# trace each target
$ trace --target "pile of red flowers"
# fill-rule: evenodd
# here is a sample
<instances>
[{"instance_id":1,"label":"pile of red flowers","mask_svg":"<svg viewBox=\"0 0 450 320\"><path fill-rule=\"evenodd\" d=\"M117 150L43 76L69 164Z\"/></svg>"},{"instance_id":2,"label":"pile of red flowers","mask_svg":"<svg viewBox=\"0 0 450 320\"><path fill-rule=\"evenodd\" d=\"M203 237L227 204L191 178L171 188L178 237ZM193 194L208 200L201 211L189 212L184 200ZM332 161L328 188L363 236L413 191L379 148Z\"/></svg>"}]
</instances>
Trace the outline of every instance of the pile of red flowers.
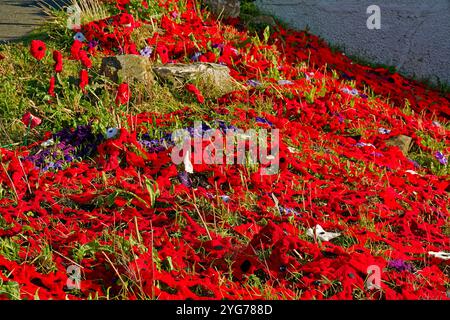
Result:
<instances>
[{"instance_id":1,"label":"pile of red flowers","mask_svg":"<svg viewBox=\"0 0 450 320\"><path fill-rule=\"evenodd\" d=\"M438 176L410 159L398 148L387 143L389 139L402 134L412 137L417 148L429 153L433 152L417 132L424 132L446 146L434 165L447 166L445 157L450 151L444 121L449 114L450 98L395 74L354 64L342 54L334 53L314 35L280 28L267 39L255 41L233 18L220 24L213 19L204 20L191 2L180 12L175 0L160 4L169 10L157 24L162 30L146 41L154 49L149 59L165 62L206 61L227 65L235 79L249 88L222 97L210 105L193 84L185 88L197 97L199 103L215 111L202 116L205 123L216 123L218 127L280 129L279 154L281 167L276 175L261 175L263 165L253 168L239 164L192 164L192 171L171 161L171 145L157 148L161 140L151 140L148 123L168 134L176 120L192 128L194 111L185 109L168 114L145 113L128 117L133 131L119 129L97 140L92 152L53 170L41 170L30 158L47 150L51 133L35 144L14 150L0 149L0 238L18 248L14 255L0 248L0 283L18 283L21 298L53 299L101 297L183 299L446 299L450 281L448 258L443 252L450 252L448 199L449 183L447 177ZM86 65L79 53L99 42L92 54L139 53L127 30L144 24L125 12L118 16L91 23L80 28L89 43L75 39L71 57L81 61L82 89L88 84ZM329 241L308 236L308 230L318 225L341 235ZM116 97L117 104L129 103L132 93L128 84L121 84ZM80 268L80 285L75 291L67 283L74 278L66 271L70 265ZM368 288L369 271L374 265L381 270L379 287ZM425 112L424 117L402 111L406 101L415 112ZM45 47L38 43L32 51L39 60ZM271 102L271 112L261 112L256 106ZM24 118L31 125L39 125L31 114ZM364 85L369 87L379 96L371 98ZM213 114L226 116L230 123L214 118ZM54 53L56 65L62 65L60 55ZM120 7L127 11L127 2L120 1ZM337 71L335 77L325 64ZM0 297L11 297L0 291Z\"/></svg>"},{"instance_id":2,"label":"pile of red flowers","mask_svg":"<svg viewBox=\"0 0 450 320\"><path fill-rule=\"evenodd\" d=\"M96 41L96 45L100 46L105 53L111 53L124 54L128 53L133 54L138 54L135 44L131 42L131 35L134 30L140 26L140 23L134 19L132 15L128 13L122 13L102 20L94 21L82 26L81 31L88 41Z\"/></svg>"}]
</instances>

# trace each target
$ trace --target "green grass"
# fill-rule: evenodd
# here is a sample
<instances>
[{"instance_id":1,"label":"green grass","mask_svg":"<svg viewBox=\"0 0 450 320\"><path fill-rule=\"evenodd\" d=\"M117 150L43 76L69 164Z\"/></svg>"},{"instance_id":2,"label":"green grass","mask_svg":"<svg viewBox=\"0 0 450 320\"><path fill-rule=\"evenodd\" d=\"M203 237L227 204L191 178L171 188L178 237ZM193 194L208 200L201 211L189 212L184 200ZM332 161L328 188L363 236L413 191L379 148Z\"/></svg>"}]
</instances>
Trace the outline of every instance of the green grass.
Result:
<instances>
[{"instance_id":1,"label":"green grass","mask_svg":"<svg viewBox=\"0 0 450 320\"><path fill-rule=\"evenodd\" d=\"M0 295L6 295L7 298L11 300L20 300L20 287L18 283L13 281L9 281L5 282L1 279L0 280Z\"/></svg>"},{"instance_id":2,"label":"green grass","mask_svg":"<svg viewBox=\"0 0 450 320\"><path fill-rule=\"evenodd\" d=\"M52 54L52 50L60 50L65 58L70 57L70 49L72 42L73 32L66 27L67 13L61 10L51 10L52 17L29 35L18 42L0 45L0 51L5 57L0 66L0 119L0 146L7 146L33 142L41 138L44 132L50 131L54 132L66 127L72 127L92 121L94 130L103 133L107 127L117 127L126 126L126 119L121 116L122 112L135 114L147 111L166 113L190 106L192 110L203 112L195 103L186 103L177 99L177 95L166 86L157 84L150 86L140 83L131 83L132 98L129 104L118 111L114 101L117 85L99 73L102 58L96 57L92 58L94 67L89 71L89 83L86 94L82 93L78 86L79 74L81 67L78 61L64 59L64 65L63 72L56 77L55 93L56 97L52 98L48 93L50 78L54 75ZM47 53L43 61L37 61L29 54L29 46L32 39L38 39L46 42ZM28 111L44 120L39 127L29 131L21 122L22 115ZM151 28L142 32L136 32L134 36L138 42L151 32ZM155 7L151 7L147 13L148 15L161 13Z\"/></svg>"}]
</instances>

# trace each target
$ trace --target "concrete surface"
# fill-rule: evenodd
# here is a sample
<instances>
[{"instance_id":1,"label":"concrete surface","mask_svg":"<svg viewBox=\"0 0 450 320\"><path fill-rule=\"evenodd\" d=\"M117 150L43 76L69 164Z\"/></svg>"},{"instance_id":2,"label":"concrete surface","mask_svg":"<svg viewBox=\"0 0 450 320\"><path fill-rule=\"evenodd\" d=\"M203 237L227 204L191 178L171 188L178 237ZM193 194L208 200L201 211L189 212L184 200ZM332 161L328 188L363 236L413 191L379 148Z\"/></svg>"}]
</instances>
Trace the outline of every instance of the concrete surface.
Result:
<instances>
[{"instance_id":1,"label":"concrete surface","mask_svg":"<svg viewBox=\"0 0 450 320\"><path fill-rule=\"evenodd\" d=\"M439 80L450 85L450 0L432 0L422 1L400 0L271 0L256 0L256 4L262 11L273 14L297 29L305 29L308 25L311 32L324 38L327 42L342 47L347 54L357 56L374 63L379 63L397 67L399 72L408 76L415 76L420 79L428 79L436 83ZM378 5L381 10L381 30L369 30L366 23L369 16L366 9L371 5Z\"/></svg>"},{"instance_id":2,"label":"concrete surface","mask_svg":"<svg viewBox=\"0 0 450 320\"><path fill-rule=\"evenodd\" d=\"M48 7L62 8L68 0L0 0L0 43L18 39L26 35L43 22L46 16L38 3L39 2Z\"/></svg>"},{"instance_id":3,"label":"concrete surface","mask_svg":"<svg viewBox=\"0 0 450 320\"><path fill-rule=\"evenodd\" d=\"M23 36L28 33L41 23L45 16L42 11L37 5L35 0L0 0L0 41L14 40Z\"/></svg>"}]
</instances>

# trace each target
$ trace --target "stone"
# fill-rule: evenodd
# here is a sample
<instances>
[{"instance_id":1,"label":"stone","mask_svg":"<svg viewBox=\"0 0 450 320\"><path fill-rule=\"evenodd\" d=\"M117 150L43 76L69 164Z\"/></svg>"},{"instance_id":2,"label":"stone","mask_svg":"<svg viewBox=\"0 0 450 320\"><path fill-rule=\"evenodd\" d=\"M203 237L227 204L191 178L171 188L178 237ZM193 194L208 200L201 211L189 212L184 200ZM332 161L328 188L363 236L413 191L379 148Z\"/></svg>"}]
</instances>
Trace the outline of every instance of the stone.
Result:
<instances>
[{"instance_id":1,"label":"stone","mask_svg":"<svg viewBox=\"0 0 450 320\"><path fill-rule=\"evenodd\" d=\"M239 16L240 14L240 1L238 0L206 0L206 2L208 6L210 11L215 15L219 17L228 18L235 18Z\"/></svg>"},{"instance_id":2,"label":"stone","mask_svg":"<svg viewBox=\"0 0 450 320\"><path fill-rule=\"evenodd\" d=\"M395 146L399 147L402 152L406 155L407 155L411 146L412 142L412 138L408 136L403 135L399 135L391 138L386 142L386 145L391 146Z\"/></svg>"},{"instance_id":3,"label":"stone","mask_svg":"<svg viewBox=\"0 0 450 320\"><path fill-rule=\"evenodd\" d=\"M202 93L205 98L217 98L243 87L240 84L230 76L228 67L223 65L212 63L196 62L198 63L186 64L179 63L162 65L153 67L153 71L161 81L170 83L174 89L179 89L185 86L186 83L194 83Z\"/></svg>"},{"instance_id":4,"label":"stone","mask_svg":"<svg viewBox=\"0 0 450 320\"><path fill-rule=\"evenodd\" d=\"M123 82L136 81L149 84L154 83L154 77L152 69L152 64L148 58L137 55L120 55L116 56L103 58L100 73L111 79L113 82Z\"/></svg>"},{"instance_id":5,"label":"stone","mask_svg":"<svg viewBox=\"0 0 450 320\"><path fill-rule=\"evenodd\" d=\"M266 15L261 15L253 17L247 22L247 26L251 25L258 26L266 26L275 27L277 24L275 20L272 16Z\"/></svg>"}]
</instances>

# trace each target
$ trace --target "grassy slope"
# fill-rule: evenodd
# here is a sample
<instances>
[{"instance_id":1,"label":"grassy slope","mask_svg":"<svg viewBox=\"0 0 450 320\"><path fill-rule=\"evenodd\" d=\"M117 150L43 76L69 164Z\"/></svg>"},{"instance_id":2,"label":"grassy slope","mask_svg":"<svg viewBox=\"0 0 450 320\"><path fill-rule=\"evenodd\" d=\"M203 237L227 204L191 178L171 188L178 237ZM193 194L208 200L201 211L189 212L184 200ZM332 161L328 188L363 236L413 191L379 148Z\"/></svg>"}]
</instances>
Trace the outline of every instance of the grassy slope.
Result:
<instances>
[{"instance_id":1,"label":"grassy slope","mask_svg":"<svg viewBox=\"0 0 450 320\"><path fill-rule=\"evenodd\" d=\"M0 145L15 145L24 143L26 135L28 143L40 139L45 131L55 131L65 127L85 123L95 118L94 127L103 132L107 127L124 125L124 119L119 115L120 111L111 109L115 85L94 72L94 77L90 82L97 84L89 88L89 99L83 99L82 94L76 85L78 77L77 65L66 60L64 70L57 82L58 96L51 105L47 102L50 98L47 94L48 80L52 74L52 60L49 54L43 62L36 62L28 53L29 38L46 40L48 47L58 49L68 54L71 42L72 33L65 28L66 15L62 12L54 12L55 20L35 32L22 43L2 45L0 51L6 58L0 65L0 127ZM134 88L133 101L130 108L121 111L137 113L150 110L165 113L188 107L199 117L207 111L195 102L181 101L165 87L158 85L150 88ZM105 229L104 235L105 239L113 238L112 245L104 247L100 242L92 242L74 249L73 259L81 258L99 251L115 252L125 261L130 260L129 248L140 244L139 239L122 239L116 229ZM416 149L410 156L422 165L431 169L433 173L443 175L449 173L447 168L438 165L432 155L423 153ZM28 261L44 272L53 269L51 249L45 245L45 238L41 252ZM28 110L43 118L43 125L29 133L20 121L21 117ZM15 261L19 249L12 239L0 239L0 254ZM218 215L226 217L232 226L240 219L224 208L209 208L209 204L200 202L196 205L203 210L219 210ZM426 133L419 133L424 139L429 147L434 150L441 150L446 146L436 141ZM261 101L255 110L271 113L271 101ZM17 294L17 288L11 287L3 288L13 299ZM343 246L349 246L353 241L351 237L344 237L339 240ZM255 201L250 193L246 205L252 207ZM256 276L252 281L255 287L263 287ZM384 247L373 244L373 251L382 251ZM227 234L227 229L220 229L215 232ZM366 221L366 227L370 229L372 221ZM95 58L94 65L99 65L99 58ZM262 258L268 253L259 252ZM182 127L183 123L176 123L175 126ZM231 121L222 115L216 116ZM126 288L123 293L123 297L127 296ZM160 13L155 7L155 15ZM449 130L450 124L444 124ZM355 130L354 134L361 133Z\"/></svg>"},{"instance_id":2,"label":"grassy slope","mask_svg":"<svg viewBox=\"0 0 450 320\"><path fill-rule=\"evenodd\" d=\"M120 111L111 109L115 85L97 73L100 60L98 56L93 58L94 66L91 82L96 84L89 87L89 99L84 99L83 95L77 86L78 76L78 65L76 61L65 60L63 72L56 78L56 90L61 93L49 104L50 97L47 93L50 78L52 74L53 59L49 53L41 62L37 62L29 53L29 44L32 39L44 40L49 48L60 50L70 56L70 49L72 32L66 28L67 13L61 10L50 9L53 19L36 30L20 42L0 46L0 52L5 56L5 60L0 64L0 80L2 84L0 88L0 146L19 145L25 141L29 143L41 138L43 132L49 131L54 132L65 127L73 127L78 124L82 124L94 119L94 127L102 133L108 127L120 127L124 119L120 119ZM150 111L170 112L185 107L186 103L175 99L169 89L156 84L154 87L143 87L134 89L136 93L130 110L122 111L136 113L144 111ZM30 111L44 120L43 125L29 133L20 121L23 113ZM432 156L416 151L410 157L426 167L430 167L435 162ZM242 10L242 16L244 21L258 14L257 8L250 2L244 2ZM425 139L427 146L434 150L441 150L445 146L437 142L425 133L417 132ZM135 34L137 42L143 44L145 37L156 31L148 29L144 34ZM249 25L249 32L261 33L262 26ZM96 17L116 12L114 8L105 6L102 14ZM188 107L201 113L204 109L193 103ZM159 7L155 6L154 11L156 17L162 13ZM270 106L263 110L271 113ZM410 113L405 109L405 113Z\"/></svg>"}]
</instances>

